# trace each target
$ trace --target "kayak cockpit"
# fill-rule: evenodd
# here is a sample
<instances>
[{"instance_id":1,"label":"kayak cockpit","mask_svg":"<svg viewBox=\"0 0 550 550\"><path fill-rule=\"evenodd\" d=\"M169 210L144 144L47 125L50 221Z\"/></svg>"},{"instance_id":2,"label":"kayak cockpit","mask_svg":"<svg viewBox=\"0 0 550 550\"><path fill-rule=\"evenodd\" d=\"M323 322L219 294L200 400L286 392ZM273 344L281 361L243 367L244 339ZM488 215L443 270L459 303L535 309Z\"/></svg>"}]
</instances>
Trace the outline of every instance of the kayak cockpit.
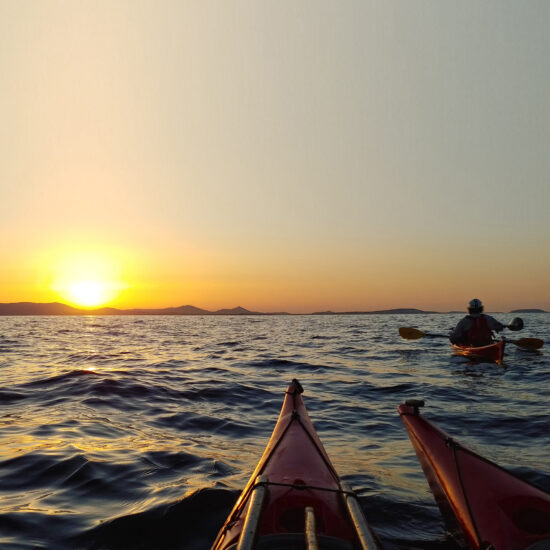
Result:
<instances>
[{"instance_id":1,"label":"kayak cockpit","mask_svg":"<svg viewBox=\"0 0 550 550\"><path fill-rule=\"evenodd\" d=\"M310 505L311 499L307 492L323 490L322 488L300 484L270 483L266 476L259 476L251 489L251 493L248 498L249 502L245 517L237 522L242 524L238 540L229 546L226 550L320 550L354 550L358 548L365 550L375 550L379 548L372 535L355 494L347 485L342 483L340 489L328 491L344 500L345 510L353 525L359 546L345 539L324 534L326 521L335 524L342 520L332 514L330 509L324 506L322 501L315 501L315 506ZM269 506L265 504L270 500L268 492L270 486L280 489L284 488L288 490L292 503L283 495L278 498L279 502L271 502ZM304 492L303 498L296 498L295 490ZM265 534L266 531L283 530L286 532L280 532ZM347 522L342 522L345 529L349 527ZM235 523L227 527L234 528Z\"/></svg>"}]
</instances>

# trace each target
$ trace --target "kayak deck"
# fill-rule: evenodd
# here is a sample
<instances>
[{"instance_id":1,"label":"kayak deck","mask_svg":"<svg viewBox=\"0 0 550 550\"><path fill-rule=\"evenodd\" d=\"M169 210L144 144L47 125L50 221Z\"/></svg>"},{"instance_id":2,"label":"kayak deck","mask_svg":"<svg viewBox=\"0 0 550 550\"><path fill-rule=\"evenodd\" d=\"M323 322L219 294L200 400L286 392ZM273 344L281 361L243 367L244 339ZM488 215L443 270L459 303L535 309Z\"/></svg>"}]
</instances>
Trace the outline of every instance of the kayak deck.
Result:
<instances>
[{"instance_id":1,"label":"kayak deck","mask_svg":"<svg viewBox=\"0 0 550 550\"><path fill-rule=\"evenodd\" d=\"M476 347L453 344L451 343L453 350L458 354L477 360L494 362L501 366L503 360L505 345L505 340L501 340L485 346Z\"/></svg>"},{"instance_id":2,"label":"kayak deck","mask_svg":"<svg viewBox=\"0 0 550 550\"><path fill-rule=\"evenodd\" d=\"M456 442L434 424L421 416L417 408L424 403L412 400L399 406L398 410L422 467L435 499L450 531L463 545L478 550L492 548L500 550L550 549L550 495Z\"/></svg>"},{"instance_id":3,"label":"kayak deck","mask_svg":"<svg viewBox=\"0 0 550 550\"><path fill-rule=\"evenodd\" d=\"M310 420L301 396L302 388L296 380L286 390L284 402L276 425L266 448L250 479L214 542L212 550L277 549L317 549L352 550L356 549L375 550L379 547L364 517L355 494L341 482Z\"/></svg>"}]
</instances>

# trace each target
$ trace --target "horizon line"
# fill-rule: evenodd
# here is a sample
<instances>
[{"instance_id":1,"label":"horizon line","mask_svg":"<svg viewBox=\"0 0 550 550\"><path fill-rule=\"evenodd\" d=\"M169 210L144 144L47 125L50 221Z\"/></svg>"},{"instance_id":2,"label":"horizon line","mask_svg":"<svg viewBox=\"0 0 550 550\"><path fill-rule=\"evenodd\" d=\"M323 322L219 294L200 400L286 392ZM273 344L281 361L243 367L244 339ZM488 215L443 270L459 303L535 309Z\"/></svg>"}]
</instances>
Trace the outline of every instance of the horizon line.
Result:
<instances>
[{"instance_id":1,"label":"horizon line","mask_svg":"<svg viewBox=\"0 0 550 550\"><path fill-rule=\"evenodd\" d=\"M90 308L84 308L60 302L42 302L21 301L0 303L0 315L115 315L119 314L124 315L209 315L336 315L369 314L431 314L466 313L462 310L450 310L446 311L426 310L418 308L392 308L372 310L352 310L340 311L326 310L296 313L284 311L267 312L249 310L241 306L211 310L188 304L178 306L156 307L143 307L119 308L107 305ZM549 313L541 308L518 308L508 311L492 311L487 313L498 313L502 314L515 313Z\"/></svg>"}]
</instances>

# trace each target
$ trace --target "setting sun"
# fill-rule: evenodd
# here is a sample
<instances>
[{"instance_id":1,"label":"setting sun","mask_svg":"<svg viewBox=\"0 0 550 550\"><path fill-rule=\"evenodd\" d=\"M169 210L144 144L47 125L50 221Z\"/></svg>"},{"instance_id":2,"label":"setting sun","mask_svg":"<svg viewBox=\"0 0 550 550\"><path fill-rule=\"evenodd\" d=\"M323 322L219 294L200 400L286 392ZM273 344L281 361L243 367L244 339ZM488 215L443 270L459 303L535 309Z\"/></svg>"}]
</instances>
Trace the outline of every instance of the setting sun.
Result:
<instances>
[{"instance_id":1,"label":"setting sun","mask_svg":"<svg viewBox=\"0 0 550 550\"><path fill-rule=\"evenodd\" d=\"M109 301L109 292L105 285L101 283L93 281L83 281L72 284L67 288L70 301L80 306L91 307L99 306Z\"/></svg>"},{"instance_id":2,"label":"setting sun","mask_svg":"<svg viewBox=\"0 0 550 550\"><path fill-rule=\"evenodd\" d=\"M114 300L129 286L121 281L120 272L120 267L114 256L105 252L92 251L78 252L71 252L65 251L57 255L52 266L52 281L51 288L64 301L79 307L93 308L109 304Z\"/></svg>"}]
</instances>

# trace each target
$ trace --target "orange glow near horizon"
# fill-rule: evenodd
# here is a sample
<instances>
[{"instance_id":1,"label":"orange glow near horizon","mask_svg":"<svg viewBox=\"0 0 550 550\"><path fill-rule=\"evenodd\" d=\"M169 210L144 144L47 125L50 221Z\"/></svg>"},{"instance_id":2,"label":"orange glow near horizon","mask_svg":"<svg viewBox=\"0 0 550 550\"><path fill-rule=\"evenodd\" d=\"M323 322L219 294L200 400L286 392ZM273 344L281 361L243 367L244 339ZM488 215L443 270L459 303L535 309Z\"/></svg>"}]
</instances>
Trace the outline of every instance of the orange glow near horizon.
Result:
<instances>
[{"instance_id":1,"label":"orange glow near horizon","mask_svg":"<svg viewBox=\"0 0 550 550\"><path fill-rule=\"evenodd\" d=\"M43 242L33 243L33 249L21 249L18 256L0 269L0 302L62 302L79 308L90 309L106 306L122 309L142 308L151 309L189 305L212 311L240 306L252 311L303 313L319 311L368 311L408 307L434 311L465 310L467 302L475 296L483 300L489 313L526 307L549 309L545 296L546 278L536 273L530 275L528 288L525 284L526 276L512 273L505 255L491 264L491 269L509 275L501 280L493 280L489 267L479 266L474 279L469 272L470 266L461 264L462 260L450 258L438 263L418 249L392 257L371 247L369 254L360 258L342 248L329 254L330 259L310 251L306 261L290 255L285 263L272 262L273 251L257 253L252 263L245 255L212 248L203 243L180 244L180 254L171 253L178 246L166 238L155 235L155 246L142 239L138 248L131 242L111 243L103 235L75 235L65 240L58 234L54 248ZM296 266L291 272L287 268L287 263Z\"/></svg>"},{"instance_id":2,"label":"orange glow near horizon","mask_svg":"<svg viewBox=\"0 0 550 550\"><path fill-rule=\"evenodd\" d=\"M107 305L114 301L129 285L122 280L119 274L120 269L114 255L104 252L88 251L84 252L59 252L54 258L50 265L51 279L50 289L54 292L64 301L79 307L92 308Z\"/></svg>"}]
</instances>

